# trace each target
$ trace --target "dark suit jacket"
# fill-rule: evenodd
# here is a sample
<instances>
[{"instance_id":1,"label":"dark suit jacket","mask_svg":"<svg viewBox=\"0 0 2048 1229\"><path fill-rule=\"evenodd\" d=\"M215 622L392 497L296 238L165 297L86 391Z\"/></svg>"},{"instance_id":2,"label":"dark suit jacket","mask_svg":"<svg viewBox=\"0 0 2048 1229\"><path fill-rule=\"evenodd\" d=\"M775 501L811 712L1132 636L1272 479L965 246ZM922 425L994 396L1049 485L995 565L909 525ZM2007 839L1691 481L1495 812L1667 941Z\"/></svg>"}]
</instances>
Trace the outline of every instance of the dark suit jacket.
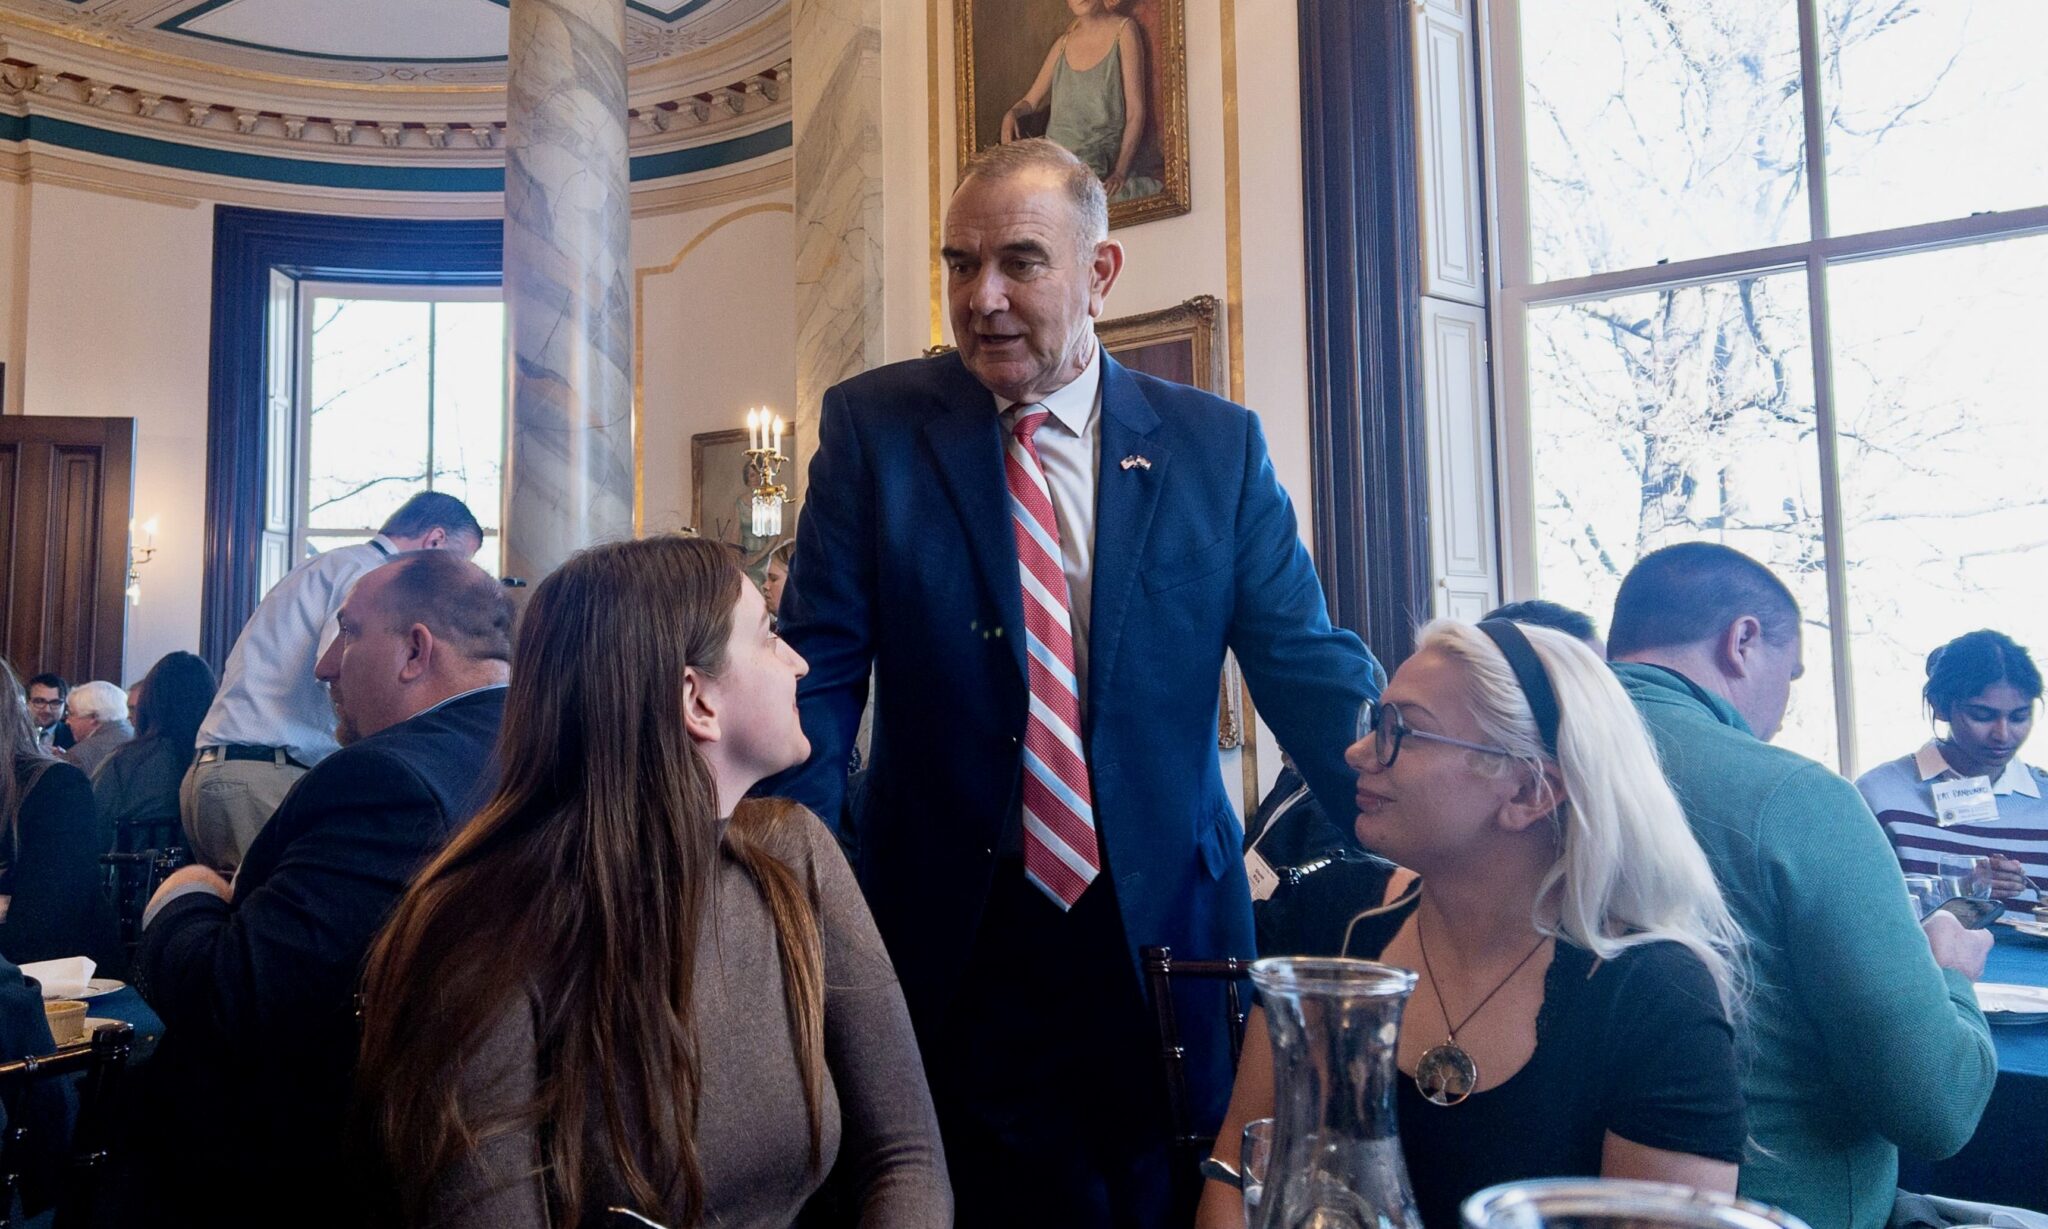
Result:
<instances>
[{"instance_id":1,"label":"dark suit jacket","mask_svg":"<svg viewBox=\"0 0 2048 1229\"><path fill-rule=\"evenodd\" d=\"M92 788L83 770L62 761L39 764L27 761L14 765L18 781L26 781L40 765L42 772L20 803L18 819L19 846L17 862L0 876L0 893L12 896L6 921L0 924L0 955L18 964L83 955L94 959L101 975L118 978L127 975L116 916L102 886L100 831Z\"/></svg>"},{"instance_id":2,"label":"dark suit jacket","mask_svg":"<svg viewBox=\"0 0 2048 1229\"><path fill-rule=\"evenodd\" d=\"M933 1036L970 957L999 850L1016 848L1017 798L1027 699L1022 601L995 402L955 354L878 368L828 391L782 617L783 635L810 663L798 699L813 752L808 764L770 785L830 820L840 817L847 760L874 668L876 708L866 801L855 820L858 869L923 1036ZM1235 650L1262 712L1335 815L1351 812L1352 775L1341 761L1361 702L1377 694L1383 674L1359 639L1330 625L1325 600L1254 415L1207 393L1130 372L1105 355L1084 729L1100 832L1130 947L1166 943L1188 958L1252 953L1252 920L1238 825L1220 775L1217 742L1218 683L1226 647ZM1196 1096L1219 1113L1231 1078L1225 1054L1197 1056Z\"/></svg>"},{"instance_id":3,"label":"dark suit jacket","mask_svg":"<svg viewBox=\"0 0 2048 1229\"><path fill-rule=\"evenodd\" d=\"M303 776L253 842L236 878L232 903L202 891L169 901L144 932L137 958L140 989L167 1025L155 1065L166 1067L164 1094L184 1156L179 1167L205 1199L209 1223L332 1214L342 1140L357 1043L354 1000L367 950L414 874L472 813L496 778L490 766L506 691L495 688L459 698L340 750Z\"/></svg>"}]
</instances>

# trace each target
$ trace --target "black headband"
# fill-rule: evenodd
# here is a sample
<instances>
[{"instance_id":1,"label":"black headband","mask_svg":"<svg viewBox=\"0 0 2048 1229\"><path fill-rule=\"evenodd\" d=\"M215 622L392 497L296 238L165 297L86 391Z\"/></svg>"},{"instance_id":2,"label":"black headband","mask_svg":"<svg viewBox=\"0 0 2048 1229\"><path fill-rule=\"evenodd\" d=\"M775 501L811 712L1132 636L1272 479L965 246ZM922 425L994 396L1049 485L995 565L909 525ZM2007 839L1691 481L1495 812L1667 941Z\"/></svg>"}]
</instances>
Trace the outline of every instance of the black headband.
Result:
<instances>
[{"instance_id":1,"label":"black headband","mask_svg":"<svg viewBox=\"0 0 2048 1229\"><path fill-rule=\"evenodd\" d=\"M1536 653L1520 627L1512 621L1493 619L1476 624L1498 647L1508 662L1529 705L1547 754L1556 760L1560 712L1555 693Z\"/></svg>"}]
</instances>

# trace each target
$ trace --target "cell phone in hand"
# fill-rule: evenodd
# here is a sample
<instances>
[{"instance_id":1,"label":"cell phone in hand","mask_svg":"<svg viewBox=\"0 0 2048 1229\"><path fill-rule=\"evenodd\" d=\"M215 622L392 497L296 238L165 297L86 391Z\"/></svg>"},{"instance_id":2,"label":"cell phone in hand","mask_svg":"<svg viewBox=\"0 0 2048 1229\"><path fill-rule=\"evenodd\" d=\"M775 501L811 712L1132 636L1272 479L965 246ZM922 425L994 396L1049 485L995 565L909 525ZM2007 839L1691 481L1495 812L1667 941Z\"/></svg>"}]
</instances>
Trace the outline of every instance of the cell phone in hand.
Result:
<instances>
[{"instance_id":1,"label":"cell phone in hand","mask_svg":"<svg viewBox=\"0 0 2048 1229\"><path fill-rule=\"evenodd\" d=\"M1956 918L1965 929L1983 929L2005 912L2005 906L1996 900L1962 897L1952 897L1937 907L1937 911L1947 912Z\"/></svg>"}]
</instances>

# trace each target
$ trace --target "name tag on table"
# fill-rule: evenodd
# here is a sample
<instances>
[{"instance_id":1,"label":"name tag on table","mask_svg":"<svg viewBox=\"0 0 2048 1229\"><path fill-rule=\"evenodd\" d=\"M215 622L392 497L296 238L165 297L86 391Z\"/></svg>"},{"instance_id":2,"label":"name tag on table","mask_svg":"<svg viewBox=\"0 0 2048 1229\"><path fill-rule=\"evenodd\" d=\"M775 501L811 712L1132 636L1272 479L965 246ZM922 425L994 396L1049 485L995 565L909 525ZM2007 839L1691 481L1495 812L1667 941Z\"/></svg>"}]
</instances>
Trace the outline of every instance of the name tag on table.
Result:
<instances>
[{"instance_id":1,"label":"name tag on table","mask_svg":"<svg viewBox=\"0 0 2048 1229\"><path fill-rule=\"evenodd\" d=\"M1279 885L1279 877L1270 865L1255 848L1244 854L1244 859L1252 900L1261 902L1270 899Z\"/></svg>"},{"instance_id":2,"label":"name tag on table","mask_svg":"<svg viewBox=\"0 0 2048 1229\"><path fill-rule=\"evenodd\" d=\"M1933 783L1932 793L1937 823L1941 828L1961 824L1994 822L2000 817L1989 777L1980 775Z\"/></svg>"}]
</instances>

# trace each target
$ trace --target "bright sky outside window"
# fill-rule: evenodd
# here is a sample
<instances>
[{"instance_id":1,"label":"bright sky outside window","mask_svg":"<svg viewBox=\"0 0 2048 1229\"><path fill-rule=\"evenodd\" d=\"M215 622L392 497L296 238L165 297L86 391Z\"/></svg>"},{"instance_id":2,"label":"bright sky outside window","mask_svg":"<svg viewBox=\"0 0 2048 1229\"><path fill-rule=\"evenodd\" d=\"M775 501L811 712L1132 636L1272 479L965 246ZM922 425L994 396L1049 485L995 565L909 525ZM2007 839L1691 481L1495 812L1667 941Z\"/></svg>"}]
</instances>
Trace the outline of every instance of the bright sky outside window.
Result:
<instances>
[{"instance_id":1,"label":"bright sky outside window","mask_svg":"<svg viewBox=\"0 0 2048 1229\"><path fill-rule=\"evenodd\" d=\"M421 489L443 490L464 500L485 528L484 544L475 561L495 575L499 568L499 514L504 452L503 304L474 298L368 297L393 292L363 287L362 296L316 293L307 298L302 470L305 476L300 535L309 553L364 540L410 495Z\"/></svg>"},{"instance_id":2,"label":"bright sky outside window","mask_svg":"<svg viewBox=\"0 0 2048 1229\"><path fill-rule=\"evenodd\" d=\"M1852 771L1910 751L1929 730L1917 698L1927 652L1959 633L1991 625L2048 655L2048 489L2037 480L2048 424L2032 362L2048 287L2048 162L2033 155L2048 120L2048 81L2035 62L2048 37L2048 7L2037 0L1812 0L1807 32L1796 0L1695 0L1680 6L1618 0L1505 0L1495 60L1510 59L1496 116L1503 186L1500 329L1511 336L1504 409L1528 425L1522 510L1508 526L1543 595L1608 617L1621 578L1643 552L1688 537L1724 541L1767 562L1795 588L1807 615L1806 673L1781 742Z\"/></svg>"}]
</instances>

